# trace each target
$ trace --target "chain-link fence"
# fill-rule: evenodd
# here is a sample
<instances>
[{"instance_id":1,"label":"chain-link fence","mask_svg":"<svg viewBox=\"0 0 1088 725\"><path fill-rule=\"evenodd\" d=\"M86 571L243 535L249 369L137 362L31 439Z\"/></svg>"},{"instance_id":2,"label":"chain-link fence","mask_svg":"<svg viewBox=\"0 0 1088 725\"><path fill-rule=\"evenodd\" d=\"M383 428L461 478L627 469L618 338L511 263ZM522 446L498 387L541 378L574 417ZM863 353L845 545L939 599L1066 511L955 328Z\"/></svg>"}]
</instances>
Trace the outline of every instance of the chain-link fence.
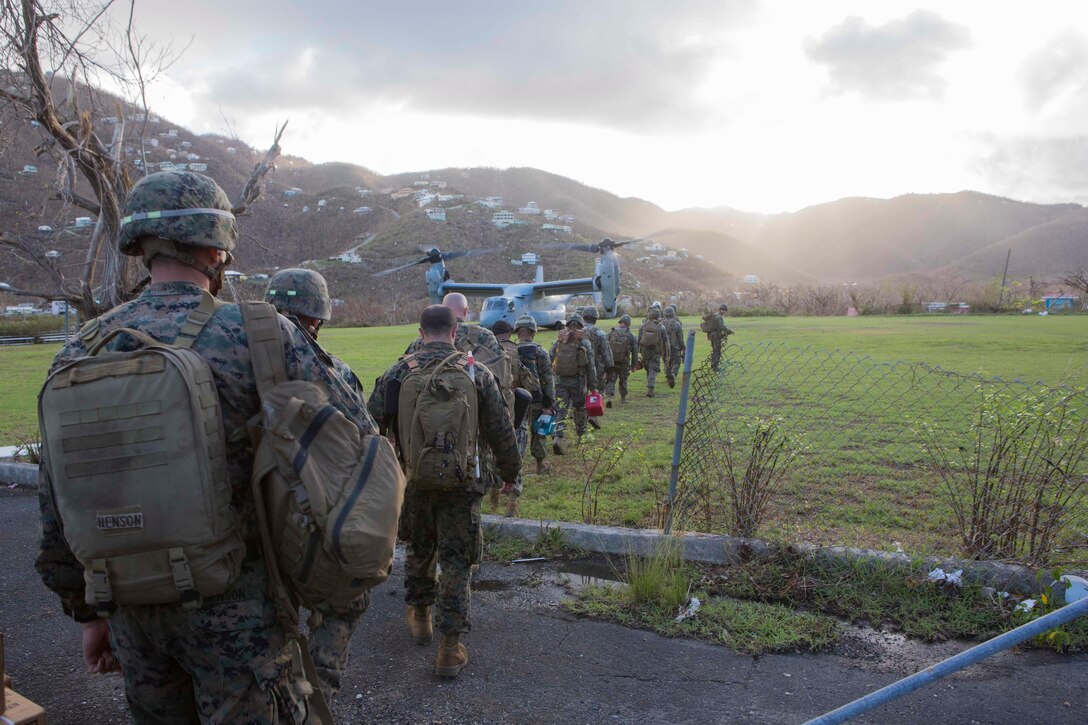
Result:
<instances>
[{"instance_id":1,"label":"chain-link fence","mask_svg":"<svg viewBox=\"0 0 1088 725\"><path fill-rule=\"evenodd\" d=\"M970 457L991 455L995 442L985 426L993 424L993 401L1011 411L1060 411L1047 430L1051 454L1088 432L1088 395L1082 390L956 373L919 363L887 363L853 353L769 343L728 344L718 373L705 361L692 372L690 403L673 514L680 529L718 532L730 530L730 482L750 475L754 436L777 435L791 455L776 461L783 468L775 497L770 509L773 533L838 544L873 544L859 530L877 538L889 532L918 533L915 541L927 539L919 528L943 529L943 537L959 533L956 517L959 513L950 505L938 465L943 454L957 475L969 475ZM1058 463L1043 461L1043 467L1059 468L1070 483L1088 490L1088 460L1081 440L1078 450ZM1003 454L992 456L1000 466Z\"/></svg>"}]
</instances>

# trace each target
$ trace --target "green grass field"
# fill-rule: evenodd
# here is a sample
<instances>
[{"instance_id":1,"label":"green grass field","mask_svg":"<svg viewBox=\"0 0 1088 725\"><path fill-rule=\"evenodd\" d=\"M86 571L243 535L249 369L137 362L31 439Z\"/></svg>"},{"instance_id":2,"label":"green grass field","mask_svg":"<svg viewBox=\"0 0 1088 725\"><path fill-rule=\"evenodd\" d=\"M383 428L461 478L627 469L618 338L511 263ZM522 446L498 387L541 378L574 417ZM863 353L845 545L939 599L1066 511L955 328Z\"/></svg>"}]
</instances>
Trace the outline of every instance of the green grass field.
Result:
<instances>
[{"instance_id":1,"label":"green grass field","mask_svg":"<svg viewBox=\"0 0 1088 725\"><path fill-rule=\"evenodd\" d=\"M972 316L962 317L909 316L841 318L738 318L727 321L737 334L730 340L743 345L762 342L851 352L881 362L922 362L956 372L1077 386L1088 386L1088 316ZM574 521L582 521L587 503L596 505L595 522L633 526L655 526L669 475L679 391L658 383L658 398L645 398L645 375L632 375L632 395L627 405L606 411L603 428L580 450L572 446L565 457L550 457L554 470L548 477L526 476L522 516ZM847 456L821 463L817 476L785 486L762 533L780 539L888 548L897 540L910 553L956 553L948 513L935 494L884 470L867 470L864 464ZM36 426L36 395L57 345L0 349L0 373L5 382L0 399L0 444L13 444L32 434ZM325 329L321 342L355 369L366 389L415 337L414 326L390 328ZM613 470L593 484L589 495L584 495L586 460L598 446L637 441L624 453ZM873 416L864 445L894 445L904 432L892 412ZM710 349L704 335L697 335L696 360L702 359ZM812 390L792 389L798 400L828 384L825 380L810 383ZM547 348L556 333L543 331L537 340ZM760 388L757 397L774 394L774 390ZM694 318L683 319L687 328L698 324ZM834 420L834 409L824 416Z\"/></svg>"}]
</instances>

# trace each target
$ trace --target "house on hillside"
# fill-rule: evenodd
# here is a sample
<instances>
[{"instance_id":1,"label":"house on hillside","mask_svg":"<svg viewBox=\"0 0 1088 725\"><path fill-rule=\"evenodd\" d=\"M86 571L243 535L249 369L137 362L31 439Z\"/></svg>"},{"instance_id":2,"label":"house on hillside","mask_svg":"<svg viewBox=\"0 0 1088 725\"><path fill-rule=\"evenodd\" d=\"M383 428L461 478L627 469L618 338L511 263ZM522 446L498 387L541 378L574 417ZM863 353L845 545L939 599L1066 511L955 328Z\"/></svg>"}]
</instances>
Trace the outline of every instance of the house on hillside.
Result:
<instances>
[{"instance_id":1,"label":"house on hillside","mask_svg":"<svg viewBox=\"0 0 1088 725\"><path fill-rule=\"evenodd\" d=\"M185 149L190 148L192 147L192 143L188 141L183 141L180 143L180 147Z\"/></svg>"},{"instance_id":2,"label":"house on hillside","mask_svg":"<svg viewBox=\"0 0 1088 725\"><path fill-rule=\"evenodd\" d=\"M475 202L478 204L493 209L500 209L503 205L503 197L499 196L490 196Z\"/></svg>"},{"instance_id":3,"label":"house on hillside","mask_svg":"<svg viewBox=\"0 0 1088 725\"><path fill-rule=\"evenodd\" d=\"M78 230L83 229L89 228L91 225L91 217L75 217L73 228Z\"/></svg>"},{"instance_id":4,"label":"house on hillside","mask_svg":"<svg viewBox=\"0 0 1088 725\"><path fill-rule=\"evenodd\" d=\"M208 167L207 163L193 163L189 165L190 170L197 172L206 172Z\"/></svg>"},{"instance_id":5,"label":"house on hillside","mask_svg":"<svg viewBox=\"0 0 1088 725\"><path fill-rule=\"evenodd\" d=\"M396 200L403 199L413 195L415 193L413 189L406 187L391 193L391 199Z\"/></svg>"},{"instance_id":6,"label":"house on hillside","mask_svg":"<svg viewBox=\"0 0 1088 725\"><path fill-rule=\"evenodd\" d=\"M568 235L573 235L573 228L568 225L559 225L548 223L546 223L541 226L541 231L551 231L557 233Z\"/></svg>"},{"instance_id":7,"label":"house on hillside","mask_svg":"<svg viewBox=\"0 0 1088 725\"><path fill-rule=\"evenodd\" d=\"M358 264L362 262L362 259L359 254L352 250L349 250L341 253L331 258L333 260L351 264Z\"/></svg>"},{"instance_id":8,"label":"house on hillside","mask_svg":"<svg viewBox=\"0 0 1088 725\"><path fill-rule=\"evenodd\" d=\"M545 209L543 213L546 220L551 221L555 220L561 216L560 212L553 209Z\"/></svg>"},{"instance_id":9,"label":"house on hillside","mask_svg":"<svg viewBox=\"0 0 1088 725\"><path fill-rule=\"evenodd\" d=\"M535 201L530 201L523 207L519 208L518 213L526 215L537 215L541 214L541 210Z\"/></svg>"},{"instance_id":10,"label":"house on hillside","mask_svg":"<svg viewBox=\"0 0 1088 725\"><path fill-rule=\"evenodd\" d=\"M29 165L25 165L20 173L24 175L34 175L38 174L38 168L34 165L27 164Z\"/></svg>"},{"instance_id":11,"label":"house on hillside","mask_svg":"<svg viewBox=\"0 0 1088 725\"><path fill-rule=\"evenodd\" d=\"M416 180L418 181L413 182L413 186L416 187L425 187L429 185L429 181L420 180Z\"/></svg>"},{"instance_id":12,"label":"house on hillside","mask_svg":"<svg viewBox=\"0 0 1088 725\"><path fill-rule=\"evenodd\" d=\"M433 207L426 210L426 215L430 220L444 222L446 221L446 209L441 207Z\"/></svg>"},{"instance_id":13,"label":"house on hillside","mask_svg":"<svg viewBox=\"0 0 1088 725\"><path fill-rule=\"evenodd\" d=\"M504 228L516 223L516 219L512 211L499 211L492 215L491 223L498 228Z\"/></svg>"},{"instance_id":14,"label":"house on hillside","mask_svg":"<svg viewBox=\"0 0 1088 725\"><path fill-rule=\"evenodd\" d=\"M353 210L352 214L360 215L364 215L370 213L371 208L366 206L362 206Z\"/></svg>"}]
</instances>

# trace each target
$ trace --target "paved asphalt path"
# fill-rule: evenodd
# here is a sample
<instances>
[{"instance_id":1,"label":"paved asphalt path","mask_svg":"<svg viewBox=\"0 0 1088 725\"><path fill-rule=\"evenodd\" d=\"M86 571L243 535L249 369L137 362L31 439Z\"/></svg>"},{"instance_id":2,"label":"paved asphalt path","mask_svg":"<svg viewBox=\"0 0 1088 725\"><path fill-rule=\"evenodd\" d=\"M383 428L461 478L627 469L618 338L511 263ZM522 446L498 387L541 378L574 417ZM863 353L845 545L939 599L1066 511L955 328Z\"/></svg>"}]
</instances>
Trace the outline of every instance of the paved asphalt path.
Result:
<instances>
[{"instance_id":1,"label":"paved asphalt path","mask_svg":"<svg viewBox=\"0 0 1088 725\"><path fill-rule=\"evenodd\" d=\"M436 648L413 646L405 631L399 566L390 582L380 588L352 644L352 658L344 689L333 706L341 723L801 723L970 646L963 642L923 645L888 633L845 626L844 641L829 653L750 657L696 641L666 639L646 632L574 617L557 606L569 593L569 586L549 568L486 564L478 574L479 590L474 596L475 631L465 638L472 659L459 679L441 682L431 674ZM55 598L40 584L32 568L37 532L37 501L33 492L3 490L0 494L0 629L5 633L7 666L17 690L46 707L51 723L128 723L120 677L86 675L79 659L79 627L63 617ZM1088 657L1033 651L1003 654L877 710L859 723L1088 723Z\"/></svg>"}]
</instances>

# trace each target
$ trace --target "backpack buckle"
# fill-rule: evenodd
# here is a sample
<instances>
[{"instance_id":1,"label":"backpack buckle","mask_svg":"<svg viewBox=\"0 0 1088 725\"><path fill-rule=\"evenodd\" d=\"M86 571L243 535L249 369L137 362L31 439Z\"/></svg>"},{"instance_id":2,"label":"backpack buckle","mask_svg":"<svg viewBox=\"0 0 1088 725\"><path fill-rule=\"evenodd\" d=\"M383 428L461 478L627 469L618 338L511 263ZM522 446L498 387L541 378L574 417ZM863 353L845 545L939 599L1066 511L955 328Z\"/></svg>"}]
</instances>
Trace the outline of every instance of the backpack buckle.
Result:
<instances>
[{"instance_id":1,"label":"backpack buckle","mask_svg":"<svg viewBox=\"0 0 1088 725\"><path fill-rule=\"evenodd\" d=\"M170 548L169 553L171 571L175 585L179 593L182 606L187 609L197 609L201 604L201 597L195 585L187 559L182 548Z\"/></svg>"},{"instance_id":2,"label":"backpack buckle","mask_svg":"<svg viewBox=\"0 0 1088 725\"><path fill-rule=\"evenodd\" d=\"M105 559L93 559L90 574L90 586L96 609L97 616L108 617L117 608L114 602Z\"/></svg>"}]
</instances>

